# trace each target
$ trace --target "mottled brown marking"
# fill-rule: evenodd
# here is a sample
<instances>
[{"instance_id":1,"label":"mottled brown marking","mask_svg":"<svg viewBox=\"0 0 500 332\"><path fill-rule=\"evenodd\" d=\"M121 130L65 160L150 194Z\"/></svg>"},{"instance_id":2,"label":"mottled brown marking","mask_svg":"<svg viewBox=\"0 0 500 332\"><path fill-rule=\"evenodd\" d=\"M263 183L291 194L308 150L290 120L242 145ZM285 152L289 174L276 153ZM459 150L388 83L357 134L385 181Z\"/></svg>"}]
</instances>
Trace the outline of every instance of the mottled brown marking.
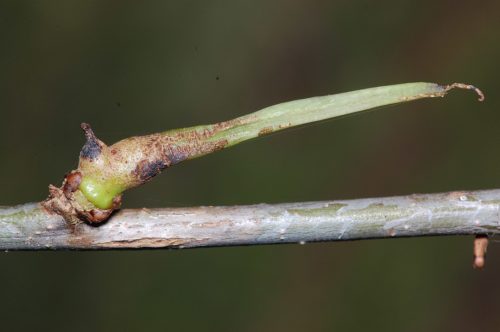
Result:
<instances>
[{"instance_id":1,"label":"mottled brown marking","mask_svg":"<svg viewBox=\"0 0 500 332\"><path fill-rule=\"evenodd\" d=\"M277 127L280 129L284 129L288 128L292 126L292 124L293 123L289 122L285 124L281 124Z\"/></svg>"},{"instance_id":2,"label":"mottled brown marking","mask_svg":"<svg viewBox=\"0 0 500 332\"><path fill-rule=\"evenodd\" d=\"M64 194L68 199L71 197L72 193L76 191L81 182L82 176L81 172L77 171L72 171L68 174L67 174L63 183L63 189L62 189Z\"/></svg>"},{"instance_id":3,"label":"mottled brown marking","mask_svg":"<svg viewBox=\"0 0 500 332\"><path fill-rule=\"evenodd\" d=\"M179 163L187 159L189 155L185 152L181 150L175 150L171 152L166 154L169 161L170 161L171 165L174 165Z\"/></svg>"},{"instance_id":4,"label":"mottled brown marking","mask_svg":"<svg viewBox=\"0 0 500 332\"><path fill-rule=\"evenodd\" d=\"M242 125L255 121L255 117L246 117L243 119L240 118L236 119L222 122L206 126L204 128L196 127L191 128L191 130L187 130L175 131L169 132L164 135L162 133L162 137L172 142L194 142L211 138L217 134L223 131Z\"/></svg>"},{"instance_id":5,"label":"mottled brown marking","mask_svg":"<svg viewBox=\"0 0 500 332\"><path fill-rule=\"evenodd\" d=\"M119 196L115 196L112 201L112 209L115 210L119 209L121 207L122 199L122 195L117 195Z\"/></svg>"},{"instance_id":6,"label":"mottled brown marking","mask_svg":"<svg viewBox=\"0 0 500 332\"><path fill-rule=\"evenodd\" d=\"M214 152L217 151L224 149L228 144L228 140L226 138L215 143L212 151ZM211 152L210 150L209 152Z\"/></svg>"},{"instance_id":7,"label":"mottled brown marking","mask_svg":"<svg viewBox=\"0 0 500 332\"><path fill-rule=\"evenodd\" d=\"M179 163L182 161L195 157L218 151L226 147L229 143L227 139L221 139L221 140L214 142L191 141L191 142L184 144L170 144L166 143L164 146L164 154L169 163L168 166L174 165Z\"/></svg>"},{"instance_id":8,"label":"mottled brown marking","mask_svg":"<svg viewBox=\"0 0 500 332\"><path fill-rule=\"evenodd\" d=\"M269 134L273 132L273 128L269 126L270 127L265 127L260 130L258 134L258 136L261 136Z\"/></svg>"},{"instance_id":9,"label":"mottled brown marking","mask_svg":"<svg viewBox=\"0 0 500 332\"><path fill-rule=\"evenodd\" d=\"M222 131L241 125L251 122L251 119L245 119L237 118L239 119L228 120L230 121L225 121L212 125L210 129L207 133L209 137L214 135Z\"/></svg>"},{"instance_id":10,"label":"mottled brown marking","mask_svg":"<svg viewBox=\"0 0 500 332\"><path fill-rule=\"evenodd\" d=\"M110 217L114 210L112 209L102 210L104 209L93 209L91 210L85 210L77 211L77 213L81 220L87 221L88 222L92 224L99 224L105 221Z\"/></svg>"},{"instance_id":11,"label":"mottled brown marking","mask_svg":"<svg viewBox=\"0 0 500 332\"><path fill-rule=\"evenodd\" d=\"M140 181L145 182L149 180L160 173L163 169L167 167L167 163L163 160L159 159L161 160L156 160L152 161L146 160L141 161L133 172L139 179Z\"/></svg>"}]
</instances>

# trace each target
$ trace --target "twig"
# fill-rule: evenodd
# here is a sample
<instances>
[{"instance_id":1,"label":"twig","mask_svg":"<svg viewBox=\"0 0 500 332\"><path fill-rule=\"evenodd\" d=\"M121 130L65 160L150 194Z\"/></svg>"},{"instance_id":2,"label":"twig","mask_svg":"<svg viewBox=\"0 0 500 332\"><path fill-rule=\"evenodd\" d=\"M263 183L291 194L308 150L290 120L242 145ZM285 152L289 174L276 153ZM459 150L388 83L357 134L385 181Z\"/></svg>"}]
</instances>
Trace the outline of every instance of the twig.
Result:
<instances>
[{"instance_id":1,"label":"twig","mask_svg":"<svg viewBox=\"0 0 500 332\"><path fill-rule=\"evenodd\" d=\"M246 206L176 208L155 209L121 210L114 214L109 221L98 227L86 224L70 225L60 215L48 213L39 203L0 208L0 248L4 250L85 249L187 248L197 247L294 243L416 236L482 234L492 235L500 233L500 188L496 190L415 195L394 197L269 205L265 204Z\"/></svg>"}]
</instances>

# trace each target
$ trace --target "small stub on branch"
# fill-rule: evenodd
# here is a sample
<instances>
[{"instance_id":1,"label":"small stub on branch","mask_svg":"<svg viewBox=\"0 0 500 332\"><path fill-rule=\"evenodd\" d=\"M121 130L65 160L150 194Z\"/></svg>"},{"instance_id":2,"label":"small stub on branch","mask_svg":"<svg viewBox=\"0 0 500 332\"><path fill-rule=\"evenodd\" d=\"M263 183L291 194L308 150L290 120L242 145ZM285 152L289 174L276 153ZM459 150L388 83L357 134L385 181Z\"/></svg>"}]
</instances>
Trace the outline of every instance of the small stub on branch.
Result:
<instances>
[{"instance_id":1,"label":"small stub on branch","mask_svg":"<svg viewBox=\"0 0 500 332\"><path fill-rule=\"evenodd\" d=\"M485 263L485 257L487 250L488 243L488 239L487 235L481 234L476 236L474 240L473 259L473 268L477 269L481 269L484 267Z\"/></svg>"}]
</instances>

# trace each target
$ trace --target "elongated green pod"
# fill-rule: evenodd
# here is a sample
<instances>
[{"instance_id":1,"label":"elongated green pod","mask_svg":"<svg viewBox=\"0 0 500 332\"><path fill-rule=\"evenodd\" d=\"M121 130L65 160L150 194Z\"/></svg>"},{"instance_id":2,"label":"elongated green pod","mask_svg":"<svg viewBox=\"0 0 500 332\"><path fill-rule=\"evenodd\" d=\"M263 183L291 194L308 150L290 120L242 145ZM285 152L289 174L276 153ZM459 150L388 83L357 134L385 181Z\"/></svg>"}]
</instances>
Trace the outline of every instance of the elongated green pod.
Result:
<instances>
[{"instance_id":1,"label":"elongated green pod","mask_svg":"<svg viewBox=\"0 0 500 332\"><path fill-rule=\"evenodd\" d=\"M164 169L180 162L198 157L232 146L241 142L288 128L367 110L386 105L400 103L423 98L442 97L451 89L456 88L475 90L481 101L485 98L480 90L471 85L456 83L449 85L440 85L433 83L418 82L378 87L337 94L291 101L268 107L253 113L232 120L214 124L171 130L160 133L137 137L131 137L108 146L98 139L87 124L81 124L87 140L81 151L78 168L67 175L61 187L49 186L50 195L44 204L46 208L62 215L70 222L86 221L96 224L107 219L112 212L120 207L122 193L126 190L145 183L158 174Z\"/></svg>"}]
</instances>

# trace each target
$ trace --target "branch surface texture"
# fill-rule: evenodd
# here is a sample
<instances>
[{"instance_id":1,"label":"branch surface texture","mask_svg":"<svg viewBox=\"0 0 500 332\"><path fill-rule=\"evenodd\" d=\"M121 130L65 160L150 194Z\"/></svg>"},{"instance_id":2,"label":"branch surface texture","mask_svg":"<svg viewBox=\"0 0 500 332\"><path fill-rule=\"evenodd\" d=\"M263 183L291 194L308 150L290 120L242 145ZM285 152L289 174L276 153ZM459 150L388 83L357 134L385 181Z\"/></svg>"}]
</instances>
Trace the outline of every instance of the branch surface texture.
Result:
<instances>
[{"instance_id":1,"label":"branch surface texture","mask_svg":"<svg viewBox=\"0 0 500 332\"><path fill-rule=\"evenodd\" d=\"M0 250L108 249L165 248L182 248L289 243L304 243L318 241L331 241L418 236L482 234L494 235L500 233L500 189L493 190L436 194L424 194L395 197L280 204L272 205L264 204L245 206L175 208L155 209L121 210L111 216L107 222L98 227L83 223L72 225L57 214L48 212L40 203L34 203L0 208Z\"/></svg>"}]
</instances>

